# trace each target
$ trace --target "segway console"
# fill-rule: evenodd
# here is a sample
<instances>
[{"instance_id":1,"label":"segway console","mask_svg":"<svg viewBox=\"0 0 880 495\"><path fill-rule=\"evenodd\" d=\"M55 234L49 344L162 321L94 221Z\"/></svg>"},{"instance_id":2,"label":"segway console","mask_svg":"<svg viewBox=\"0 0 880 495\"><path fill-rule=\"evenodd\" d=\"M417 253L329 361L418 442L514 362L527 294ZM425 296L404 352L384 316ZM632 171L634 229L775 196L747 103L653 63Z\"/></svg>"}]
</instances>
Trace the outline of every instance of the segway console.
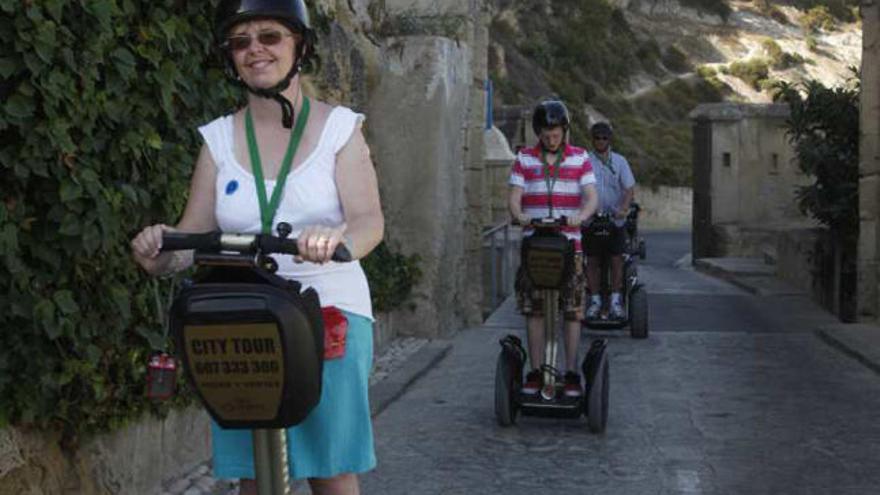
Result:
<instances>
[{"instance_id":1,"label":"segway console","mask_svg":"<svg viewBox=\"0 0 880 495\"><path fill-rule=\"evenodd\" d=\"M212 418L223 428L242 429L286 428L302 421L320 400L323 359L323 321L318 294L312 289L303 290L298 282L281 278L274 273L278 266L270 254L297 254L296 240L288 238L290 225L279 224L280 237L267 234L245 235L214 232L204 234L166 233L163 237L163 251L195 249L194 261L199 270L177 295L171 309L170 326L187 376ZM341 244L336 259L349 261L350 255Z\"/></svg>"}]
</instances>

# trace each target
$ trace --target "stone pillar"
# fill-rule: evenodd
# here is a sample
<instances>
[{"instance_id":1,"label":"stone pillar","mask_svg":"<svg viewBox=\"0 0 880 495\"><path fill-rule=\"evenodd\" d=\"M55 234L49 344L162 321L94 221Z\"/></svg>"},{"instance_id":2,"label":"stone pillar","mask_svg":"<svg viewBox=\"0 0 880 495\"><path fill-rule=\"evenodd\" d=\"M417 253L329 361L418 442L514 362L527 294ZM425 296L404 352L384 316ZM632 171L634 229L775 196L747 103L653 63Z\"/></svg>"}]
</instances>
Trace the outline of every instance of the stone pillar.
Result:
<instances>
[{"instance_id":1,"label":"stone pillar","mask_svg":"<svg viewBox=\"0 0 880 495\"><path fill-rule=\"evenodd\" d=\"M395 327L400 334L428 337L447 335L480 320L481 290L479 247L483 201L482 126L485 116L484 84L488 41L488 20L483 1L457 0L438 2L423 0L385 0L386 17L382 22L380 48L382 59L378 80L369 102L371 121L368 132L378 172L387 228L386 239L406 253L419 255L422 280L414 292L414 309L396 315Z\"/></svg>"},{"instance_id":2,"label":"stone pillar","mask_svg":"<svg viewBox=\"0 0 880 495\"><path fill-rule=\"evenodd\" d=\"M863 23L863 51L861 75L860 144L860 237L858 249L858 317L863 320L876 320L880 314L880 297L878 267L880 267L880 238L878 224L880 220L880 0L863 0L861 4Z\"/></svg>"}]
</instances>

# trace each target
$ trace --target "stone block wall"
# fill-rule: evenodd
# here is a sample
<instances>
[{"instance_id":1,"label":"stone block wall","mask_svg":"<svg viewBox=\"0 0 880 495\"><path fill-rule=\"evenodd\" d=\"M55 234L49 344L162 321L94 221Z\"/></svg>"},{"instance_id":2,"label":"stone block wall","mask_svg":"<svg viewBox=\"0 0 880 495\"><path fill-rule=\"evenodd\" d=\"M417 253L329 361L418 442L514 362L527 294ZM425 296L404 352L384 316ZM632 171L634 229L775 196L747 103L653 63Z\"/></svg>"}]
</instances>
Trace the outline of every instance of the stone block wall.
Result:
<instances>
[{"instance_id":1,"label":"stone block wall","mask_svg":"<svg viewBox=\"0 0 880 495\"><path fill-rule=\"evenodd\" d=\"M87 440L73 452L62 450L57 434L24 429L10 428L0 431L0 495L42 494L86 494L93 495L138 494L147 495L160 492L162 481L179 477L210 459L209 422L207 414L198 407L172 412L164 419L146 417L124 429Z\"/></svg>"},{"instance_id":2,"label":"stone block wall","mask_svg":"<svg viewBox=\"0 0 880 495\"><path fill-rule=\"evenodd\" d=\"M860 150L860 237L858 249L858 317L864 320L876 320L880 315L880 291L877 286L880 282L880 236L878 232L880 220L880 0L862 0L861 9L863 28L863 49L861 79L861 96L860 127L861 131Z\"/></svg>"},{"instance_id":3,"label":"stone block wall","mask_svg":"<svg viewBox=\"0 0 880 495\"><path fill-rule=\"evenodd\" d=\"M690 188L661 186L656 189L637 187L635 194L635 200L641 207L639 223L639 228L643 230L660 229L690 229L692 225L692 216L693 190Z\"/></svg>"}]
</instances>

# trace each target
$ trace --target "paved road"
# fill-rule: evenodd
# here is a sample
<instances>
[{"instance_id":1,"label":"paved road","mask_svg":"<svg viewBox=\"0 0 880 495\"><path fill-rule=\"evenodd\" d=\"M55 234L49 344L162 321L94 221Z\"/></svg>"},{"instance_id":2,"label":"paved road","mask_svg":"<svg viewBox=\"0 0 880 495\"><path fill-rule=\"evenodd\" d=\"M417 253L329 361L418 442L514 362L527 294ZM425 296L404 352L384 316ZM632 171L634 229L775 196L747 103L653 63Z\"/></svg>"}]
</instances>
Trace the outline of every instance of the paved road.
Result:
<instances>
[{"instance_id":1,"label":"paved road","mask_svg":"<svg viewBox=\"0 0 880 495\"><path fill-rule=\"evenodd\" d=\"M368 495L423 494L777 494L880 494L880 376L819 340L813 330L835 320L799 296L755 297L719 280L674 265L689 249L687 233L648 234L648 259L639 270L649 287L651 336L645 341L630 340L625 333L607 333L611 355L611 400L608 430L604 435L589 434L585 421L521 418L516 426L504 429L496 424L493 407L494 370L500 337L523 326L508 304L483 326L457 334L450 355L375 419L379 467L362 478L363 492Z\"/></svg>"}]
</instances>

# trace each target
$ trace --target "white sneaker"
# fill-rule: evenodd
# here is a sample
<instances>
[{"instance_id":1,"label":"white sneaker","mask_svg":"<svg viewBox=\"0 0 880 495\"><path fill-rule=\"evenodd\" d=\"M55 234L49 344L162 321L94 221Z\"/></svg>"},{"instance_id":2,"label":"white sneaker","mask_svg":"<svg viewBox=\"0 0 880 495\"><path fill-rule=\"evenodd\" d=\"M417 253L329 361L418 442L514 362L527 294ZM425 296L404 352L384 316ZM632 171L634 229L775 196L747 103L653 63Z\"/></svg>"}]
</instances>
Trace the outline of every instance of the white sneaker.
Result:
<instances>
[{"instance_id":1,"label":"white sneaker","mask_svg":"<svg viewBox=\"0 0 880 495\"><path fill-rule=\"evenodd\" d=\"M592 300L586 312L585 317L588 319L594 319L598 317L601 309L601 300Z\"/></svg>"},{"instance_id":2,"label":"white sneaker","mask_svg":"<svg viewBox=\"0 0 880 495\"><path fill-rule=\"evenodd\" d=\"M611 319L624 319L624 310L622 306L619 301L615 301L611 303L610 314Z\"/></svg>"}]
</instances>

